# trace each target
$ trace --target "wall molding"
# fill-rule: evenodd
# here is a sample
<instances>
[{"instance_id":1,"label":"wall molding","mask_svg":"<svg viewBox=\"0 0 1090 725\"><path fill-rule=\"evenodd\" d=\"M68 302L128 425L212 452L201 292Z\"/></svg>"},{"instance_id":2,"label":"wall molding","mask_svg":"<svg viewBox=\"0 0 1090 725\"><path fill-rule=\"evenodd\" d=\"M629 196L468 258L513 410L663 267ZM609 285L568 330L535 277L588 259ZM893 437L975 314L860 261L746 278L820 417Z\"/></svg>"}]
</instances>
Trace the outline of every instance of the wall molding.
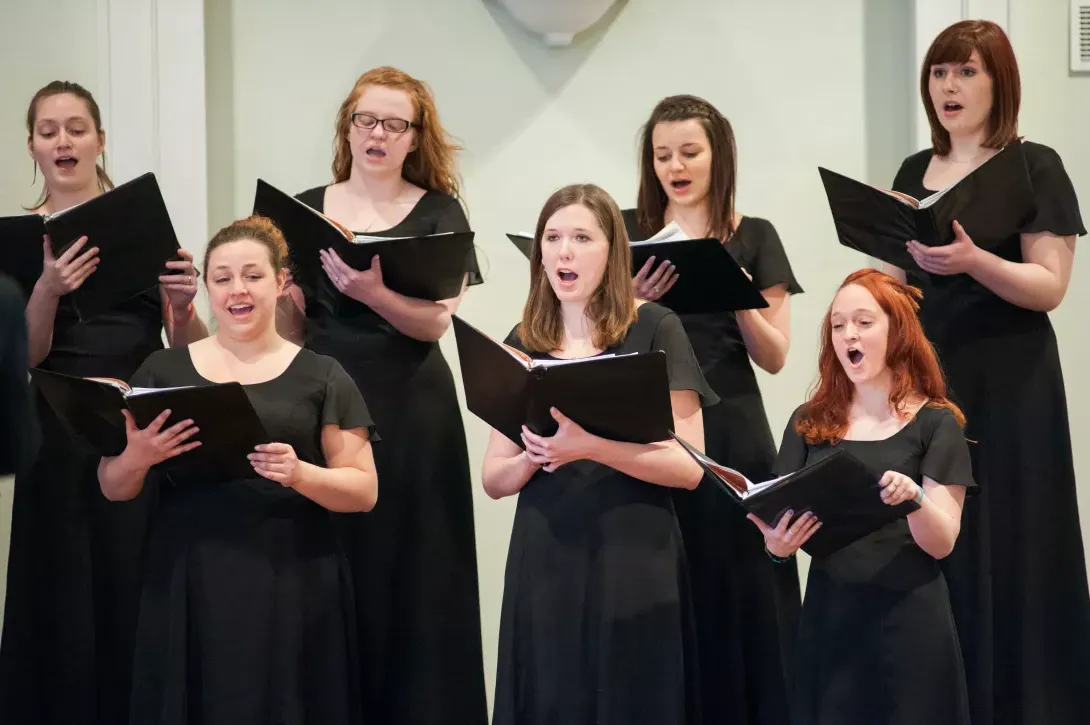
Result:
<instances>
[{"instance_id":1,"label":"wall molding","mask_svg":"<svg viewBox=\"0 0 1090 725\"><path fill-rule=\"evenodd\" d=\"M96 91L107 136L107 164L112 177L118 184L151 170L155 173L181 245L200 258L208 236L208 199L203 0L97 0L98 87Z\"/></svg>"}]
</instances>

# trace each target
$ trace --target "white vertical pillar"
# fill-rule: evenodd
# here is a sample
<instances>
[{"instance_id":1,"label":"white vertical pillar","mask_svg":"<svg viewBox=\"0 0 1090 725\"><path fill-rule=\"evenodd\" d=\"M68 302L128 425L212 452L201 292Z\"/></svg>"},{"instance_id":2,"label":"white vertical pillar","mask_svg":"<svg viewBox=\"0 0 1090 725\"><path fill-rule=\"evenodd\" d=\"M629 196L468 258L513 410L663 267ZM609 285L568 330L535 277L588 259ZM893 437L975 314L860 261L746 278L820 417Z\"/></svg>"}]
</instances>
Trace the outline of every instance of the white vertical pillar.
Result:
<instances>
[{"instance_id":1,"label":"white vertical pillar","mask_svg":"<svg viewBox=\"0 0 1090 725\"><path fill-rule=\"evenodd\" d=\"M98 52L100 73L97 94L107 135L107 163L112 177L118 184L150 171L155 173L179 240L199 261L208 234L204 40L204 0L98 0Z\"/></svg>"}]
</instances>

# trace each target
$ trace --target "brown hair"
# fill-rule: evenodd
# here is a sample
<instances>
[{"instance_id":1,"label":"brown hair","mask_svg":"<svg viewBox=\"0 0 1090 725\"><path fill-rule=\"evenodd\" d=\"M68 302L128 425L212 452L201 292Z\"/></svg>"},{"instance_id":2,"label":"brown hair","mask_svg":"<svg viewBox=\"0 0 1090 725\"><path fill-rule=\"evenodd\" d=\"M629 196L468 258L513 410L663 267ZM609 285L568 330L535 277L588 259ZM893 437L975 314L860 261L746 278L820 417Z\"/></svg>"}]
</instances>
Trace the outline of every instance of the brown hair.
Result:
<instances>
[{"instance_id":1,"label":"brown hair","mask_svg":"<svg viewBox=\"0 0 1090 725\"><path fill-rule=\"evenodd\" d=\"M1020 98L1020 76L1016 58L1008 37L1001 27L992 22L983 20L964 20L949 26L934 39L923 60L920 77L920 92L930 127L933 153L940 156L948 155L951 147L949 133L942 127L930 96L929 85L932 66L946 63L966 63L975 49L980 55L985 71L993 81L993 100L988 122L988 134L982 145L987 148L1002 148L1016 139Z\"/></svg>"},{"instance_id":2,"label":"brown hair","mask_svg":"<svg viewBox=\"0 0 1090 725\"><path fill-rule=\"evenodd\" d=\"M454 197L459 197L460 183L455 166L455 153L461 150L440 124L434 97L427 85L398 69L384 66L369 71L360 76L338 110L335 126L333 172L335 183L343 182L349 178L352 164L352 154L349 139L351 116L360 97L368 85L376 85L403 91L409 95L415 108L415 118L410 119L417 135L415 148L407 156L401 173L405 180L426 190L438 191Z\"/></svg>"},{"instance_id":3,"label":"brown hair","mask_svg":"<svg viewBox=\"0 0 1090 725\"><path fill-rule=\"evenodd\" d=\"M530 289L517 334L526 349L533 352L549 352L559 349L563 340L563 328L560 312L560 303L551 286L542 262L541 242L548 221L560 209L577 204L584 206L593 214L608 240L610 247L603 279L586 307L586 316L592 327L592 342L598 348L605 349L621 341L637 317L635 297L631 286L632 262L630 245L622 215L615 201L607 192L594 184L578 184L564 187L553 193L546 202L539 215L531 254Z\"/></svg>"},{"instance_id":4,"label":"brown hair","mask_svg":"<svg viewBox=\"0 0 1090 725\"><path fill-rule=\"evenodd\" d=\"M926 396L929 406L948 409L954 414L959 425L964 426L966 420L958 407L947 398L946 383L934 348L925 335L917 315L922 294L920 290L874 269L861 269L849 275L837 290L855 284L870 292L880 307L889 317L886 363L891 372L893 381L889 403L895 411L901 411L906 400L913 395ZM848 414L854 395L854 387L838 359L832 343L831 303L822 322L818 380L805 407L805 414L796 422L795 429L811 445L825 441L836 443L843 439L848 427Z\"/></svg>"},{"instance_id":5,"label":"brown hair","mask_svg":"<svg viewBox=\"0 0 1090 725\"><path fill-rule=\"evenodd\" d=\"M74 82L55 80L38 90L31 99L26 116L26 122L29 141L33 138L39 103L44 100L55 95L70 94L82 100L86 105L97 135L101 138L103 133L100 109L92 94L80 84ZM96 175L101 192L115 187L105 169L106 161L105 150L102 151L102 165L96 163ZM30 210L39 208L49 200L49 190L46 186L36 204L25 209ZM34 180L36 181L37 162L35 162Z\"/></svg>"},{"instance_id":6,"label":"brown hair","mask_svg":"<svg viewBox=\"0 0 1090 725\"><path fill-rule=\"evenodd\" d=\"M279 274L287 265L288 249L283 234L274 222L267 217L253 215L246 218L235 221L219 230L207 244L203 260L205 281L207 281L209 259L212 252L218 247L232 242L244 240L253 240L266 247L274 273Z\"/></svg>"},{"instance_id":7,"label":"brown hair","mask_svg":"<svg viewBox=\"0 0 1090 725\"><path fill-rule=\"evenodd\" d=\"M723 241L729 240L734 231L734 208L736 177L736 149L734 133L728 120L710 103L702 98L690 95L675 95L663 99L655 106L641 131L640 152L640 177L637 205L637 220L642 233L649 236L662 228L668 199L654 169L653 131L657 124L695 119L699 120L708 138L712 157L710 186L707 197L709 226L703 233Z\"/></svg>"}]
</instances>

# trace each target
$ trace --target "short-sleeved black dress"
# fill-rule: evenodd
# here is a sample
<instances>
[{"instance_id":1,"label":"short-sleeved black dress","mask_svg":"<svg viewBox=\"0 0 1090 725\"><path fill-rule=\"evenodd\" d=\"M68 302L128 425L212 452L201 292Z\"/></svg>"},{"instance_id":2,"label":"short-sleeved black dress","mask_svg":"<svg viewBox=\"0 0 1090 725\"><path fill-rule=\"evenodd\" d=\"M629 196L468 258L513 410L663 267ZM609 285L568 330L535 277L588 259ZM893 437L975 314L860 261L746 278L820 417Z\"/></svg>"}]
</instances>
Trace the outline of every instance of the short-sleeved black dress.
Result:
<instances>
[{"instance_id":1,"label":"short-sleeved black dress","mask_svg":"<svg viewBox=\"0 0 1090 725\"><path fill-rule=\"evenodd\" d=\"M161 495L153 515L135 650L131 723L143 725L352 725L365 721L359 703L358 653L351 577L328 510L295 491L256 475L252 479L228 481L188 480L174 475L160 482ZM300 461L326 465L319 438L323 425L371 431L371 416L355 384L336 361L303 348L279 377L244 389L273 442L290 443ZM134 386L159 387L211 384L196 372L187 347L154 353L131 379Z\"/></svg>"},{"instance_id":2,"label":"short-sleeved black dress","mask_svg":"<svg viewBox=\"0 0 1090 725\"><path fill-rule=\"evenodd\" d=\"M704 711L709 722L727 722L739 725L787 725L786 691L787 674L802 602L795 561L776 567L764 553L761 534L745 517L745 511L713 485L701 485L695 491L679 490L672 493L689 560L698 631ZM754 482L771 478L776 449L756 376L734 313L685 314L680 316L705 377L722 401L704 413L706 451L712 459L742 472ZM748 271L761 291L785 284L789 294L802 293L775 227L764 218L744 216L725 247L738 264ZM659 230L640 230L634 209L623 213L630 238L645 239Z\"/></svg>"},{"instance_id":3,"label":"short-sleeved black dress","mask_svg":"<svg viewBox=\"0 0 1090 725\"><path fill-rule=\"evenodd\" d=\"M908 280L923 289L920 318L947 374L952 396L965 413L974 473L982 494L966 504L961 535L954 552L944 563L965 660L974 723L1017 725L1083 722L1090 710L1090 608L1065 389L1055 334L1047 313L1028 310L1006 302L966 274L943 276L909 271ZM1034 221L989 248L1004 259L1022 262L1019 232L1047 231L1060 236L1086 234L1075 193L1058 154L1047 146L1025 141L1024 150L1038 208ZM932 153L924 150L904 160L893 187L920 198L931 193L922 181Z\"/></svg>"},{"instance_id":4,"label":"short-sleeved black dress","mask_svg":"<svg viewBox=\"0 0 1090 725\"><path fill-rule=\"evenodd\" d=\"M669 489L641 481L591 461L574 461L549 474L538 470L519 494L506 568L500 629L494 725L686 725L700 722L695 636L684 550ZM705 406L715 402L715 393L707 386L677 315L658 305L648 302L639 308L639 316L622 342L602 353L665 351L671 390L696 390ZM514 331L506 343L524 350Z\"/></svg>"},{"instance_id":5,"label":"short-sleeved black dress","mask_svg":"<svg viewBox=\"0 0 1090 725\"><path fill-rule=\"evenodd\" d=\"M902 518L826 557L812 558L802 611L791 695L792 725L969 725L968 703L962 662L946 584L938 562L914 543L907 520ZM968 446L952 412L944 408L924 406L904 428L886 439L875 441L843 441L837 445L807 443L794 429L799 410L785 430L775 469L781 476L828 456L842 447L879 474L893 469L921 484L925 475L941 485L964 485L970 497L976 488L971 471Z\"/></svg>"},{"instance_id":6,"label":"short-sleeved black dress","mask_svg":"<svg viewBox=\"0 0 1090 725\"><path fill-rule=\"evenodd\" d=\"M307 299L306 347L338 360L362 391L384 440L373 449L382 490L376 507L369 514L336 515L357 587L358 624L361 638L364 707L376 721L420 725L487 725L487 715L470 467L462 418L452 374L437 342L420 341L404 335L364 304L337 316ZM429 190L401 223L387 230L367 234L392 237L468 231L469 224L458 200L445 194ZM301 192L297 198L321 213L324 209L325 186ZM482 282L474 254L470 261L470 285Z\"/></svg>"},{"instance_id":7,"label":"short-sleeved black dress","mask_svg":"<svg viewBox=\"0 0 1090 725\"><path fill-rule=\"evenodd\" d=\"M149 514L155 500L155 487L149 484L136 499L124 503L107 501L99 488L96 469L101 456L88 443L70 433L37 390L32 401L40 431L40 445L32 462L16 475L3 628L0 644L0 723L46 725L110 725L124 721L129 702L133 641L139 601ZM51 349L40 368L75 376L103 376L127 380L149 355L162 348L162 303L156 286L99 315L80 321L69 295L61 297L55 316Z\"/></svg>"}]
</instances>

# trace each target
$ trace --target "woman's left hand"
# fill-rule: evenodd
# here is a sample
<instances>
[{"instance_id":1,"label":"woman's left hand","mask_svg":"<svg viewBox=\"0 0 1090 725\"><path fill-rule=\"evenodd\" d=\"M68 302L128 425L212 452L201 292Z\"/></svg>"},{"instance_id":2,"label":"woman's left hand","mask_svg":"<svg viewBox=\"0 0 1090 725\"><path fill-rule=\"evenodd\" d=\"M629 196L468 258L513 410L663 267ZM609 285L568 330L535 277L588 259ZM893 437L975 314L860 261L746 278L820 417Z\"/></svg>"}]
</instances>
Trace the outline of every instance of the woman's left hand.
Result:
<instances>
[{"instance_id":1,"label":"woman's left hand","mask_svg":"<svg viewBox=\"0 0 1090 725\"><path fill-rule=\"evenodd\" d=\"M333 249L324 249L319 252L324 271L339 291L344 294L365 304L370 304L375 298L376 293L385 288L378 254L372 257L370 269L364 270L356 270L343 261Z\"/></svg>"},{"instance_id":2,"label":"woman's left hand","mask_svg":"<svg viewBox=\"0 0 1090 725\"><path fill-rule=\"evenodd\" d=\"M976 267L981 250L973 241L958 222L954 220L953 227L955 235L954 241L947 245L933 247L922 244L915 240L907 242L908 251L918 266L925 271L933 274L944 275L971 273Z\"/></svg>"},{"instance_id":3,"label":"woman's left hand","mask_svg":"<svg viewBox=\"0 0 1090 725\"><path fill-rule=\"evenodd\" d=\"M198 287L198 273L194 265L193 253L181 248L178 253L181 259L167 261L166 266L169 272L159 277L160 286L174 311L177 319L184 317L188 314L189 307L196 295Z\"/></svg>"},{"instance_id":4,"label":"woman's left hand","mask_svg":"<svg viewBox=\"0 0 1090 725\"><path fill-rule=\"evenodd\" d=\"M542 466L542 470L550 473L566 463L586 458L590 435L582 428L555 408L551 408L550 413L558 423L558 430L552 437L545 437L533 433L526 426L522 427L522 440L529 459L533 462Z\"/></svg>"},{"instance_id":5,"label":"woman's left hand","mask_svg":"<svg viewBox=\"0 0 1090 725\"><path fill-rule=\"evenodd\" d=\"M888 505L893 506L919 498L920 488L909 476L893 471L886 471L879 482L882 501Z\"/></svg>"},{"instance_id":6,"label":"woman's left hand","mask_svg":"<svg viewBox=\"0 0 1090 725\"><path fill-rule=\"evenodd\" d=\"M255 446L255 452L248 455L251 464L258 474L268 479L278 482L285 487L291 487L300 481L302 470L302 464L297 457L292 445L283 443L269 443Z\"/></svg>"}]
</instances>

